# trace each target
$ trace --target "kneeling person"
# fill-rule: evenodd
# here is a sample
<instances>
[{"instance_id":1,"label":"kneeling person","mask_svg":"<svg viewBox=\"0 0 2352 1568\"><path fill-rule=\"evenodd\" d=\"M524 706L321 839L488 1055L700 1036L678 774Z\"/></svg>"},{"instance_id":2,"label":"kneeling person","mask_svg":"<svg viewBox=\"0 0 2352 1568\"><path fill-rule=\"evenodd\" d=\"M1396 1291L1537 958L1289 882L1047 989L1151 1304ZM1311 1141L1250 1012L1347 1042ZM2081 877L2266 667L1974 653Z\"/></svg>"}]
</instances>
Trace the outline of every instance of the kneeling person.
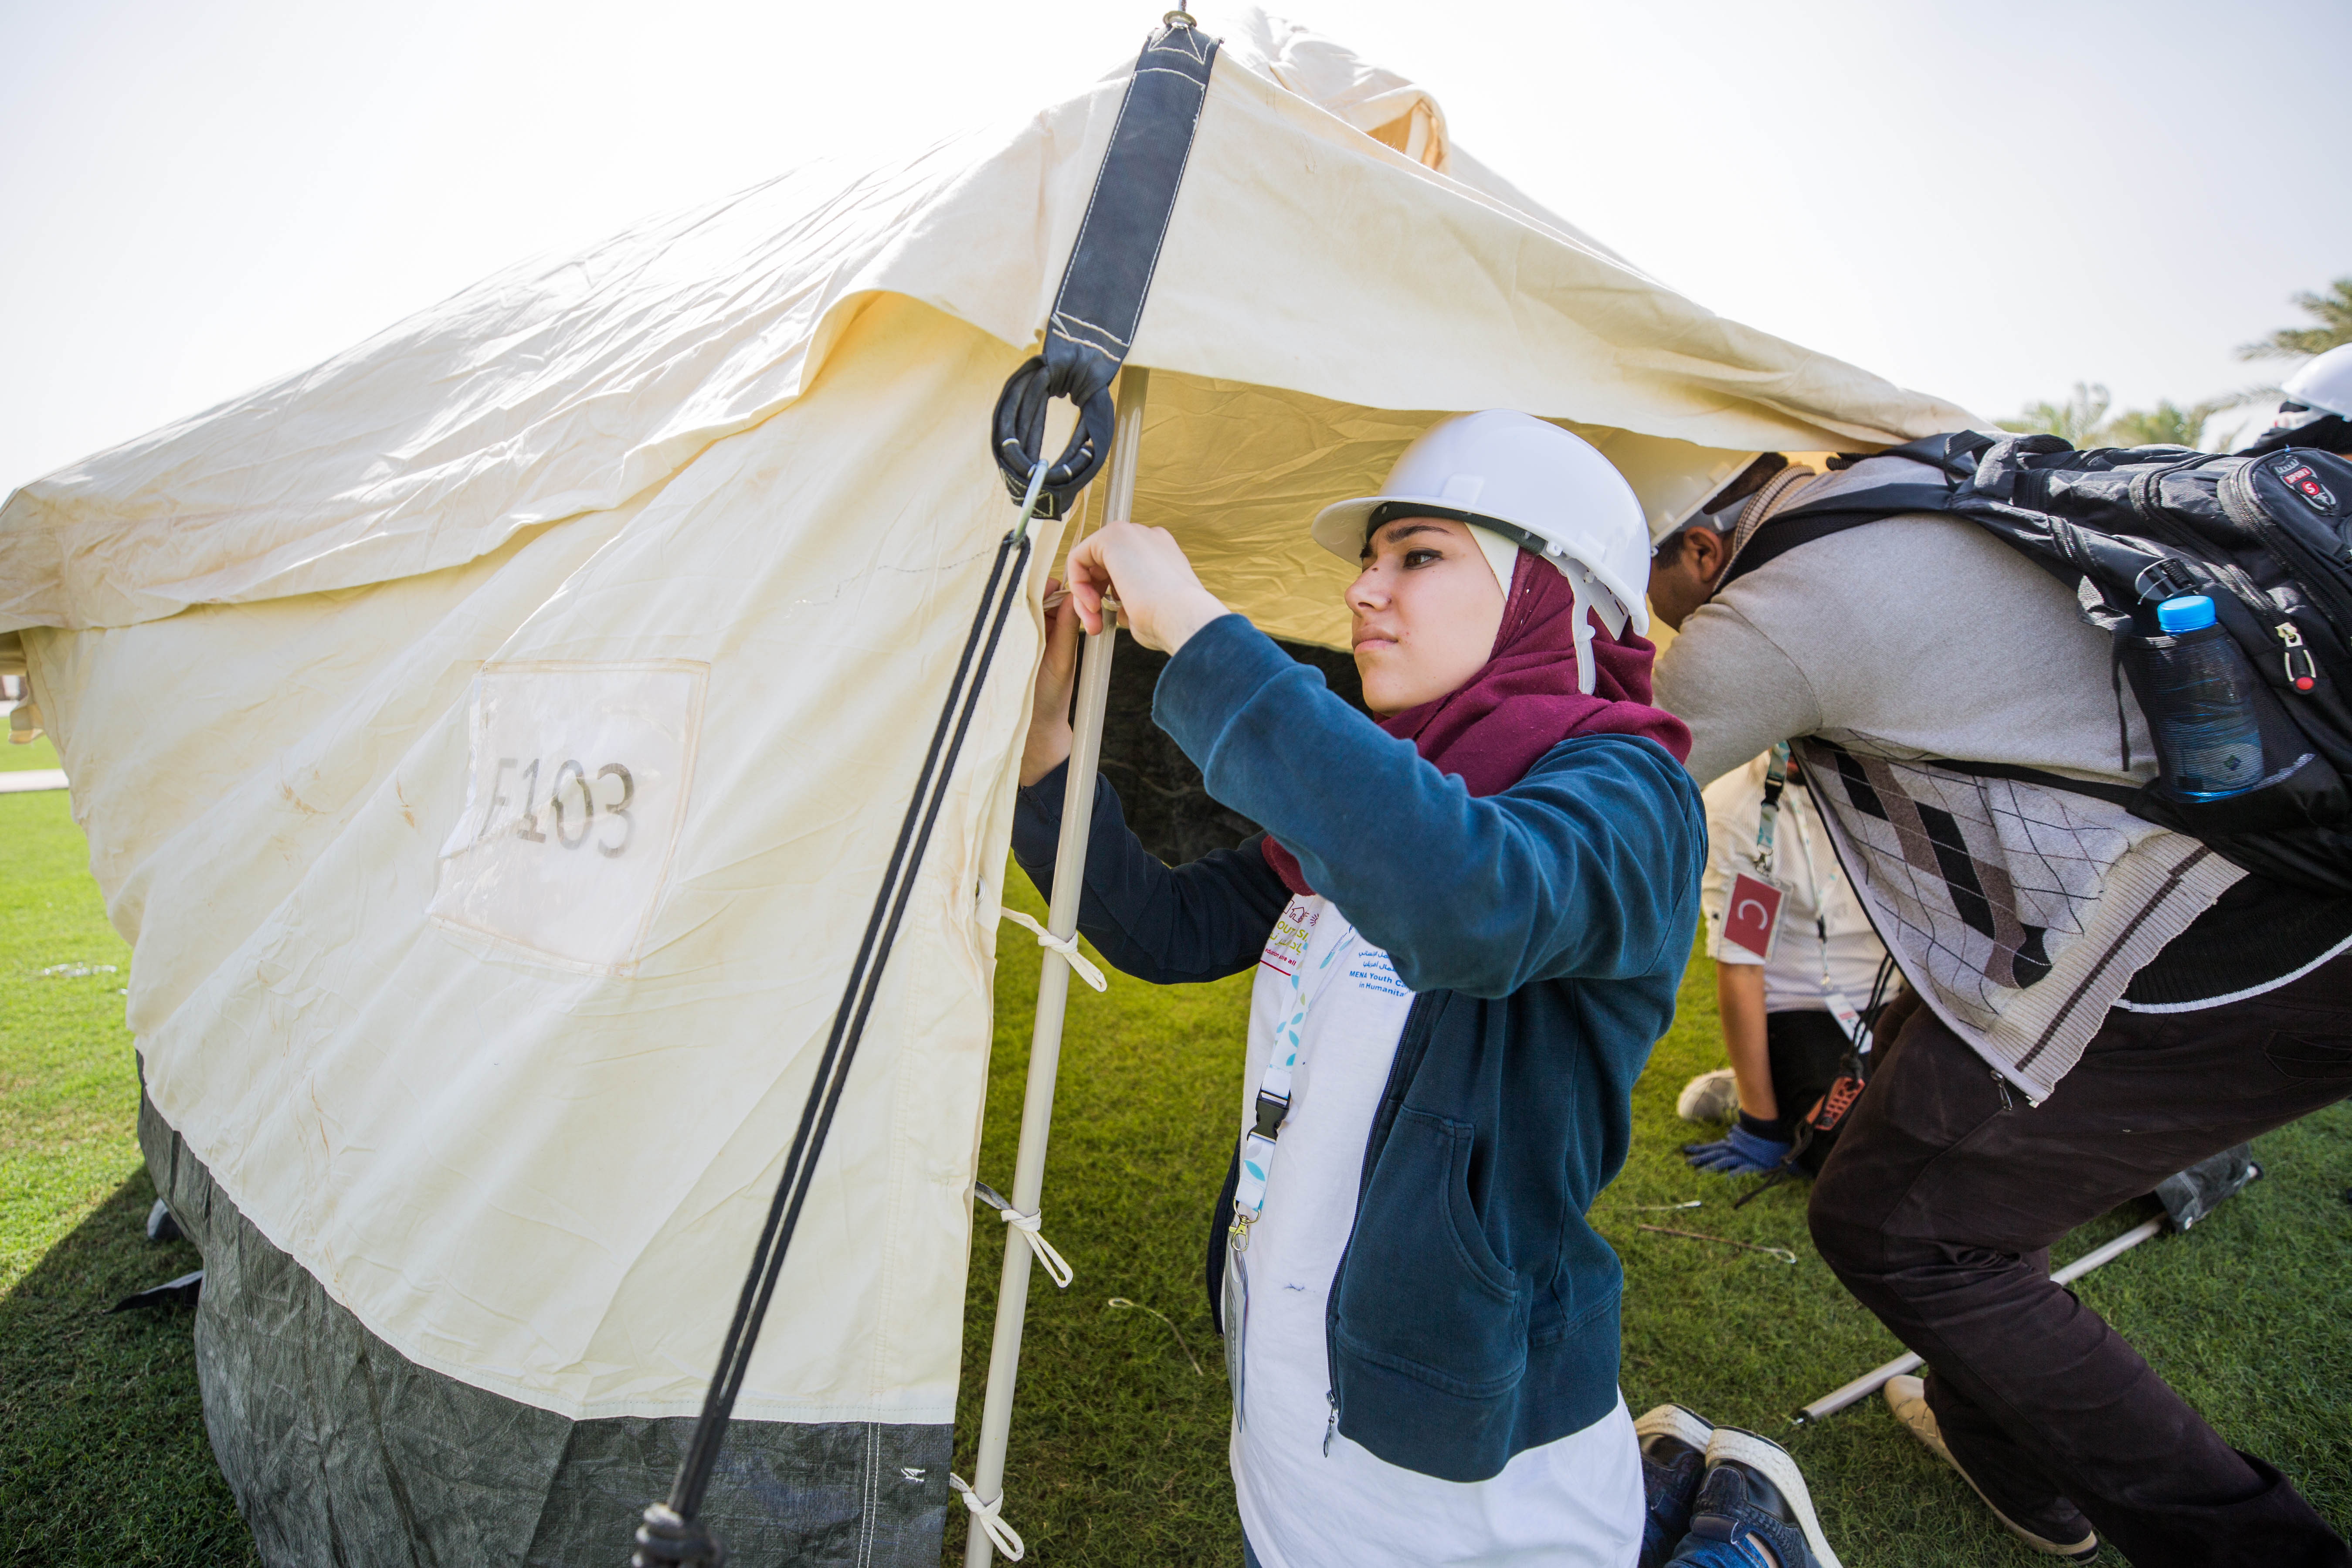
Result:
<instances>
[{"instance_id":1,"label":"kneeling person","mask_svg":"<svg viewBox=\"0 0 2352 1568\"><path fill-rule=\"evenodd\" d=\"M1783 746L1774 748L1705 788L1710 848L1702 887L1707 954L1715 962L1720 1021L1729 1066L1691 1080L1676 1107L1686 1121L1716 1121L1736 1108L1737 1121L1721 1141L1685 1146L1692 1165L1732 1176L1769 1172L1792 1160L1806 1172L1818 1171L1836 1134L1816 1131L1799 1142L1804 1121L1831 1089L1852 1050L1870 1043L1861 1028L1876 1009L1886 955L1843 872L1806 782Z\"/></svg>"}]
</instances>

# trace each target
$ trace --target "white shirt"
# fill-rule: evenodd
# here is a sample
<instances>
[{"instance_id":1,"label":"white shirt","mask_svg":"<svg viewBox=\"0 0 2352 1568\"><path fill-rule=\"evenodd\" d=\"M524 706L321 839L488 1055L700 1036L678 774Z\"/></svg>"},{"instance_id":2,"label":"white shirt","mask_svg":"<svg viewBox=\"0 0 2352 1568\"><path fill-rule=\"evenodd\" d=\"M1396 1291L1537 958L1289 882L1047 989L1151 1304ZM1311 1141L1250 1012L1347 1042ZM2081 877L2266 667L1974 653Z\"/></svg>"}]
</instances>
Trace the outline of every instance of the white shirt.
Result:
<instances>
[{"instance_id":1,"label":"white shirt","mask_svg":"<svg viewBox=\"0 0 2352 1568\"><path fill-rule=\"evenodd\" d=\"M1325 899L1294 900L1269 942L1254 988L1243 1115L1249 1119L1273 1049L1275 1030L1296 1008L1289 973L1298 968L1307 1005L1287 1110L1268 1174L1263 1208L1243 1253L1228 1252L1227 1266L1247 1286L1240 1315L1242 1373L1230 1452L1243 1527L1265 1568L1377 1568L1444 1564L1503 1568L1632 1568L1640 1552L1643 1500L1636 1441L1622 1398L1609 1415L1579 1432L1515 1456L1498 1475L1482 1483L1452 1483L1386 1463L1347 1437L1330 1431L1326 1317L1328 1290L1353 1224L1364 1152L1412 999L1384 952L1364 941Z\"/></svg>"},{"instance_id":2,"label":"white shirt","mask_svg":"<svg viewBox=\"0 0 2352 1568\"><path fill-rule=\"evenodd\" d=\"M1792 776L1781 795L1775 832L1771 880L1785 890L1772 960L1764 967L1766 1011L1826 1011L1824 978L1855 1007L1866 1006L1885 951L1843 873L1809 789ZM1707 924L1706 953L1721 963L1753 965L1766 963L1742 948L1724 944L1722 931L1727 894L1737 874L1759 875L1756 862L1757 839L1769 752L1717 780L1703 791L1708 826L1708 858L1702 880L1702 907Z\"/></svg>"}]
</instances>

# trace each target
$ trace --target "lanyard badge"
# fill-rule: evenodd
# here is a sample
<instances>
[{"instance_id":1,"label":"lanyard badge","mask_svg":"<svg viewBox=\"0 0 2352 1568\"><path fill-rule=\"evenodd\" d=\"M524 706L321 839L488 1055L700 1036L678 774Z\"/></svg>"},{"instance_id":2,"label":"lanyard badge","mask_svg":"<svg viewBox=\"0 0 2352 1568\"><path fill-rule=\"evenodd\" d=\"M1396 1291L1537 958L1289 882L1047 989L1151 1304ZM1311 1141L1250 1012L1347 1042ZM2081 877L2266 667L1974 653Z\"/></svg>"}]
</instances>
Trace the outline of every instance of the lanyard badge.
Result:
<instances>
[{"instance_id":1,"label":"lanyard badge","mask_svg":"<svg viewBox=\"0 0 2352 1568\"><path fill-rule=\"evenodd\" d=\"M1777 944L1780 914L1786 900L1786 889L1760 877L1742 872L1735 877L1727 900L1722 933L1722 942L1769 963Z\"/></svg>"},{"instance_id":2,"label":"lanyard badge","mask_svg":"<svg viewBox=\"0 0 2352 1568\"><path fill-rule=\"evenodd\" d=\"M1777 743L1769 752L1753 858L1760 877L1769 879L1773 873L1776 828L1780 800L1788 784L1790 751L1788 742Z\"/></svg>"}]
</instances>

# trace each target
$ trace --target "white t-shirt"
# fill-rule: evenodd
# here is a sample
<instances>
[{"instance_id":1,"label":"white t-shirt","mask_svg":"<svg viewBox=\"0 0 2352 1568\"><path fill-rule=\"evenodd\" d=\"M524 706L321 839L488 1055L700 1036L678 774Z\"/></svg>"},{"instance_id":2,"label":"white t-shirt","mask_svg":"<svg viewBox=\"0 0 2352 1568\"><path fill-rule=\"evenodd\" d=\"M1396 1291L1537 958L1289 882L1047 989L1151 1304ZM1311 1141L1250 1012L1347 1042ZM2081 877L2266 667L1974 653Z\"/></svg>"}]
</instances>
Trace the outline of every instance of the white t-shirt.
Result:
<instances>
[{"instance_id":1,"label":"white t-shirt","mask_svg":"<svg viewBox=\"0 0 2352 1568\"><path fill-rule=\"evenodd\" d=\"M1268 942L1254 990L1243 1115L1251 1119L1278 1026L1295 1008L1290 973L1299 971L1307 1005L1286 1115L1274 1152L1262 1210L1243 1253L1228 1252L1227 1265L1247 1287L1241 1316L1242 1375L1230 1449L1242 1523L1265 1568L1376 1568L1446 1564L1507 1568L1632 1568L1639 1554L1644 1503L1636 1442L1624 1404L1586 1429L1515 1456L1498 1475L1482 1483L1454 1483L1388 1464L1329 1426L1326 1303L1339 1258L1352 1228L1365 1149L1412 999L1384 952L1366 942L1325 899L1294 899Z\"/></svg>"},{"instance_id":2,"label":"white t-shirt","mask_svg":"<svg viewBox=\"0 0 2352 1568\"><path fill-rule=\"evenodd\" d=\"M1866 1005L1885 952L1840 866L1811 792L1792 776L1781 795L1775 829L1772 879L1786 891L1771 962L1764 967L1766 1011L1825 1011L1824 981L1856 1007ZM1758 875L1755 856L1769 752L1717 779L1703 791L1708 827L1708 857L1702 880L1702 906L1707 924L1706 953L1722 963L1759 964L1765 961L1722 940L1727 890L1738 874Z\"/></svg>"}]
</instances>

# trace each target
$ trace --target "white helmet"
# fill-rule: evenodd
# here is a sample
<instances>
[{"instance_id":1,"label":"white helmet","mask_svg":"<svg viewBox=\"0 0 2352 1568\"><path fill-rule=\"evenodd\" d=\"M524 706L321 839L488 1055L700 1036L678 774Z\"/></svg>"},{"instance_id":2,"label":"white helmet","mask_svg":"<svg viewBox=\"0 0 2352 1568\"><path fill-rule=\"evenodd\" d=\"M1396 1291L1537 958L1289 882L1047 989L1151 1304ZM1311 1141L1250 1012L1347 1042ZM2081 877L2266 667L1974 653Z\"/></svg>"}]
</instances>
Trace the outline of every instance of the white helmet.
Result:
<instances>
[{"instance_id":1,"label":"white helmet","mask_svg":"<svg viewBox=\"0 0 2352 1568\"><path fill-rule=\"evenodd\" d=\"M1654 439L1609 454L1644 505L1648 535L1654 547L1693 521L1702 521L1702 514L1724 491L1739 481L1764 453L1757 451L1730 451L1697 447L1677 440Z\"/></svg>"},{"instance_id":2,"label":"white helmet","mask_svg":"<svg viewBox=\"0 0 2352 1568\"><path fill-rule=\"evenodd\" d=\"M2346 343L2313 357L2288 377L2282 387L2286 402L2352 420L2352 343ZM2283 410L2279 425L2286 423L2286 412Z\"/></svg>"},{"instance_id":3,"label":"white helmet","mask_svg":"<svg viewBox=\"0 0 2352 1568\"><path fill-rule=\"evenodd\" d=\"M1379 494L1328 505L1315 517L1312 532L1317 542L1350 563L1358 561L1376 511L1450 518L1498 536L1493 548L1481 540L1507 592L1510 556L1522 547L1549 561L1570 580L1576 600L1576 642L1580 689L1589 693L1594 685L1587 607L1599 613L1613 637L1622 635L1627 621L1642 635L1650 629L1645 594L1650 543L1643 506L1625 479L1591 443L1523 412L1489 410L1444 419L1414 441L1396 463Z\"/></svg>"}]
</instances>

